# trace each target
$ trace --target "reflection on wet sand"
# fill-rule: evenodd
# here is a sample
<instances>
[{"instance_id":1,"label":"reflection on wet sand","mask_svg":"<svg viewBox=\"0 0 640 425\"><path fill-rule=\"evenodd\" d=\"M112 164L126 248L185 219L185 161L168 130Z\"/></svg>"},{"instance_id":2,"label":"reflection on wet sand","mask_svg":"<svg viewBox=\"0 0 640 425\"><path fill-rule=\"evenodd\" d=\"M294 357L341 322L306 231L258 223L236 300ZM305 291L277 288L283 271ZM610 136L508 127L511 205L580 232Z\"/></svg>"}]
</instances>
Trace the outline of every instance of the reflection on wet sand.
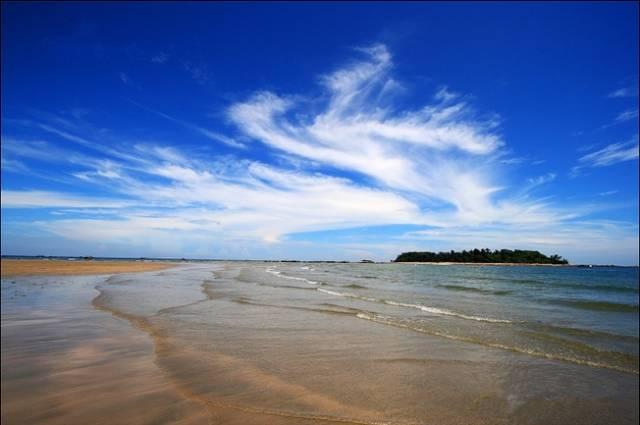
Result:
<instances>
[{"instance_id":1,"label":"reflection on wet sand","mask_svg":"<svg viewBox=\"0 0 640 425\"><path fill-rule=\"evenodd\" d=\"M154 364L152 341L144 334L134 329L127 322L92 308L91 301L96 295L94 278L65 278L64 282L51 278L39 278L26 283L13 284L9 281L3 281L2 315L2 400L1 411L3 424L91 424L102 423L139 424L158 423L209 424L207 410L200 404L184 397Z\"/></svg>"}]
</instances>

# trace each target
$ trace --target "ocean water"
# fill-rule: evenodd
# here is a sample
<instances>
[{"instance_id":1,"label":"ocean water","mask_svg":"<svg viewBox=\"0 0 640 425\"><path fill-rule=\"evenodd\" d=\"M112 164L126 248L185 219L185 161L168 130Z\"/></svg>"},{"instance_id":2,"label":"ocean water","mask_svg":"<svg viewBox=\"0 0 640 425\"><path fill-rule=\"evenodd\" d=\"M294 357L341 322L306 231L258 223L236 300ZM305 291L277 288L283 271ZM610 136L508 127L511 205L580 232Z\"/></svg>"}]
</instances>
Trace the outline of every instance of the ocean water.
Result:
<instances>
[{"instance_id":1,"label":"ocean water","mask_svg":"<svg viewBox=\"0 0 640 425\"><path fill-rule=\"evenodd\" d=\"M333 301L358 311L355 317L445 338L553 359L638 374L638 268L604 267L590 268L523 266L516 267L453 265L356 264L337 265L326 264L292 266L282 264L265 269L282 280L310 286L319 292L334 297Z\"/></svg>"},{"instance_id":2,"label":"ocean water","mask_svg":"<svg viewBox=\"0 0 640 425\"><path fill-rule=\"evenodd\" d=\"M153 363L169 383L192 404L205 407L209 423L242 424L354 423L365 424L634 424L638 422L638 268L525 267L245 262L192 263L163 271L105 277L97 280L91 307L95 312L129 324L135 331L148 335L153 346ZM21 298L18 310L8 296L15 286L3 283L3 325L18 318L31 298ZM14 354L20 352L20 344L3 336L3 349L9 343ZM34 284L27 278L17 281L18 288ZM37 352L32 343L24 349ZM64 391L74 391L66 382ZM41 295L32 302L47 300ZM71 304L57 308L78 308Z\"/></svg>"}]
</instances>

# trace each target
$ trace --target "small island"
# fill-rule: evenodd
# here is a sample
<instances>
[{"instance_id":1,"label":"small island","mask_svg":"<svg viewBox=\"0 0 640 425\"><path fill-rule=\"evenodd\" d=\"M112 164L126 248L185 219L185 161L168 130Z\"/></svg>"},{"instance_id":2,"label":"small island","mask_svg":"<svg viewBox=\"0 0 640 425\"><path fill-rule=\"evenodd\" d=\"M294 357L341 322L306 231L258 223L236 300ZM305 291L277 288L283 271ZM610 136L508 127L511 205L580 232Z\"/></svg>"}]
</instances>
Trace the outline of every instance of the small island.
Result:
<instances>
[{"instance_id":1,"label":"small island","mask_svg":"<svg viewBox=\"0 0 640 425\"><path fill-rule=\"evenodd\" d=\"M481 249L441 252L406 252L399 255L393 262L414 262L437 263L458 263L501 264L543 264L564 265L569 264L567 260L558 255L547 256L538 251L530 250L517 250L503 249L499 250Z\"/></svg>"}]
</instances>

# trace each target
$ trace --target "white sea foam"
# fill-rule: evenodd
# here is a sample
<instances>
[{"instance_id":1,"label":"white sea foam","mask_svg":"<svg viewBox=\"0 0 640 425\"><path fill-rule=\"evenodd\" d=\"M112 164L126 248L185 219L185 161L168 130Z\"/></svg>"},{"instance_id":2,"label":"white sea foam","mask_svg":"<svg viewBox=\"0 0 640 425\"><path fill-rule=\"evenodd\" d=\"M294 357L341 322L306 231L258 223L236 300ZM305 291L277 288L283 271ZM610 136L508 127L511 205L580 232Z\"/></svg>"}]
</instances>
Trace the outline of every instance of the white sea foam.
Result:
<instances>
[{"instance_id":1,"label":"white sea foam","mask_svg":"<svg viewBox=\"0 0 640 425\"><path fill-rule=\"evenodd\" d=\"M328 294L336 296L347 297L353 298L357 298L358 297L354 294L348 293L343 293L335 291L325 289L321 288L317 288L318 291Z\"/></svg>"},{"instance_id":2,"label":"white sea foam","mask_svg":"<svg viewBox=\"0 0 640 425\"><path fill-rule=\"evenodd\" d=\"M268 267L265 271L268 273L276 275L280 275L282 273L279 271L275 270L275 267Z\"/></svg>"},{"instance_id":3,"label":"white sea foam","mask_svg":"<svg viewBox=\"0 0 640 425\"><path fill-rule=\"evenodd\" d=\"M344 293L325 289L321 288L317 288L318 291L332 295L337 296L357 299L372 302L381 302L381 300L374 298L369 297L361 296L351 293Z\"/></svg>"},{"instance_id":4,"label":"white sea foam","mask_svg":"<svg viewBox=\"0 0 640 425\"><path fill-rule=\"evenodd\" d=\"M403 307L412 308L418 309L425 312L434 314L438 315L442 315L458 317L464 319L471 320L494 323L512 323L512 321L504 319L497 319L463 314L444 309L426 306L418 304L413 304L397 302L390 300L382 300L385 304Z\"/></svg>"},{"instance_id":5,"label":"white sea foam","mask_svg":"<svg viewBox=\"0 0 640 425\"><path fill-rule=\"evenodd\" d=\"M285 279L298 281L302 281L311 285L317 285L320 283L319 282L312 280L304 278L292 276L284 275L281 271L277 271L270 267L266 269L266 272L269 273L273 274L281 278Z\"/></svg>"},{"instance_id":6,"label":"white sea foam","mask_svg":"<svg viewBox=\"0 0 640 425\"><path fill-rule=\"evenodd\" d=\"M317 288L318 291L336 296L352 298L358 299L371 302L376 302L399 307L414 308L431 314L456 317L468 320L495 323L512 323L512 321L504 319L497 319L477 316L467 315L440 308L424 306L425 305L398 302L391 300L374 298L361 296L351 293L342 293L321 288Z\"/></svg>"}]
</instances>

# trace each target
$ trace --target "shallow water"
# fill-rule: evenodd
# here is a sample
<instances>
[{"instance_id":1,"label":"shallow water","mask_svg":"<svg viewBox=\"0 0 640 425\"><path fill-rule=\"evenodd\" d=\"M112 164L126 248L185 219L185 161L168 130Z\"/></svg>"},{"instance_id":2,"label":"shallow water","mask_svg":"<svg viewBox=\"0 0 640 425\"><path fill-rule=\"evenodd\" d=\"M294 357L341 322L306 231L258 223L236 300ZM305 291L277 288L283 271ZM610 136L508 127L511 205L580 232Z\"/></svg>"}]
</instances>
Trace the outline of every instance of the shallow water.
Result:
<instances>
[{"instance_id":1,"label":"shallow water","mask_svg":"<svg viewBox=\"0 0 640 425\"><path fill-rule=\"evenodd\" d=\"M13 372L20 356L28 354L21 363L29 376L44 375L57 393L77 392L78 388L51 378L61 366L54 364L40 371L37 360L48 350L61 353L61 359L82 342L112 338L101 350L103 370L94 375L108 384L110 367L140 364L137 380L133 378L128 391L139 396L158 384L168 402L154 404L154 393L145 402L148 416L140 416L138 423L202 420L204 414L210 423L312 423L485 424L638 423L638 268L585 269L548 267L436 266L427 265L228 262L195 264L158 272L85 279L83 295L69 298L69 293L81 293L69 278L60 278L56 287L28 279L2 283L2 423L21 423L19 402L9 411L4 402L15 398L16 388L27 389L31 382ZM84 330L75 334L58 322L47 323L52 312ZM99 406L102 401L87 394L84 402ZM82 423L63 413L61 423ZM30 404L48 410L34 394ZM139 344L122 343L138 337Z\"/></svg>"}]
</instances>

